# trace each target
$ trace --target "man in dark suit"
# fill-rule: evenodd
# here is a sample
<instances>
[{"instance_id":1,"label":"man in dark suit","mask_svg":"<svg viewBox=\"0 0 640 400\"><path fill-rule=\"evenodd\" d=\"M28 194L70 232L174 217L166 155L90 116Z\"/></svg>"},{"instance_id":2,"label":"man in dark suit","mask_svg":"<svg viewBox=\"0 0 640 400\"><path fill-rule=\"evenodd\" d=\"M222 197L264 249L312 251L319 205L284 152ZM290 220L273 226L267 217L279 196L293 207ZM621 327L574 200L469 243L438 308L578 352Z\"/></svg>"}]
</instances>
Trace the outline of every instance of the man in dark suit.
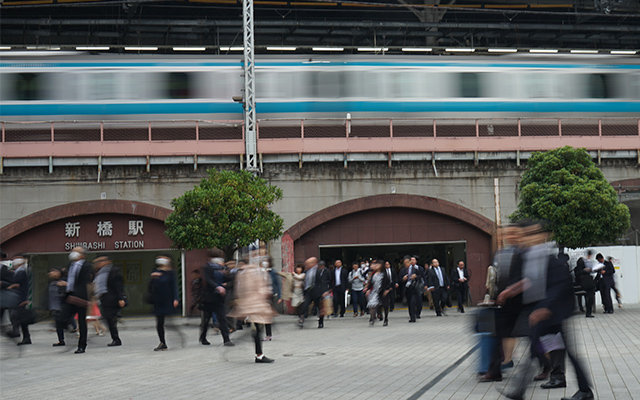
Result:
<instances>
[{"instance_id":1,"label":"man in dark suit","mask_svg":"<svg viewBox=\"0 0 640 400\"><path fill-rule=\"evenodd\" d=\"M465 261L460 260L457 265L457 268L453 269L451 275L451 281L456 293L457 300L458 304L458 312L465 313L463 303L467 298L469 286L468 285L469 278L469 274L464 262Z\"/></svg>"},{"instance_id":2,"label":"man in dark suit","mask_svg":"<svg viewBox=\"0 0 640 400\"><path fill-rule=\"evenodd\" d=\"M402 283L405 287L405 291L410 319L409 322L414 323L416 322L418 307L418 292L416 288L418 284L421 274L420 268L411 261L416 257L405 256L403 260L404 266L401 271L401 277Z\"/></svg>"},{"instance_id":3,"label":"man in dark suit","mask_svg":"<svg viewBox=\"0 0 640 400\"><path fill-rule=\"evenodd\" d=\"M580 285L585 292L585 298L586 318L593 318L593 308L596 288L595 283L591 275L591 269L586 264L584 259L581 256L577 261L576 267L574 269L574 273L576 280Z\"/></svg>"},{"instance_id":4,"label":"man in dark suit","mask_svg":"<svg viewBox=\"0 0 640 400\"><path fill-rule=\"evenodd\" d=\"M70 319L77 313L78 315L79 336L78 347L75 353L80 354L85 353L87 342L87 329L86 318L88 295L88 285L92 283L93 277L93 269L90 263L86 259L86 250L82 247L75 247L69 255L70 264L68 270L68 278L66 282L62 281L61 284L66 287L65 295L60 316L56 323L59 341L52 346L65 346L63 329Z\"/></svg>"},{"instance_id":5,"label":"man in dark suit","mask_svg":"<svg viewBox=\"0 0 640 400\"><path fill-rule=\"evenodd\" d=\"M304 320L308 315L309 306L313 303L314 307L318 309L319 317L318 328L324 328L324 315L322 315L321 303L323 298L329 294L331 279L329 272L324 267L324 262L320 261L320 266L317 257L311 257L305 261L306 272L304 284L304 301L299 309L300 311L298 326L303 329Z\"/></svg>"},{"instance_id":6,"label":"man in dark suit","mask_svg":"<svg viewBox=\"0 0 640 400\"><path fill-rule=\"evenodd\" d=\"M112 261L108 255L100 254L94 259L93 263L96 274L94 281L94 292L96 297L100 299L101 311L102 315L107 322L112 340L108 347L121 346L122 344L117 327L117 320L120 309L125 307L126 301L123 278L118 267L113 265Z\"/></svg>"},{"instance_id":7,"label":"man in dark suit","mask_svg":"<svg viewBox=\"0 0 640 400\"><path fill-rule=\"evenodd\" d=\"M615 284L613 276L615 269L613 265L610 261L606 261L601 253L596 254L596 259L599 263L605 266L598 271L601 278L599 287L602 303L604 307L604 314L613 314L613 306L612 299L610 293L611 289Z\"/></svg>"},{"instance_id":8,"label":"man in dark suit","mask_svg":"<svg viewBox=\"0 0 640 400\"><path fill-rule=\"evenodd\" d=\"M345 295L348 288L348 272L346 267L343 267L341 259L334 262L334 268L331 274L332 281L334 311L333 315L343 317L346 310Z\"/></svg>"},{"instance_id":9,"label":"man in dark suit","mask_svg":"<svg viewBox=\"0 0 640 400\"><path fill-rule=\"evenodd\" d=\"M387 276L389 280L389 288L390 290L388 295L389 307L389 311L393 311L395 307L396 288L398 287L398 281L397 274L395 270L389 261L385 261L385 266L384 272Z\"/></svg>"},{"instance_id":10,"label":"man in dark suit","mask_svg":"<svg viewBox=\"0 0 640 400\"><path fill-rule=\"evenodd\" d=\"M449 279L444 270L444 269L439 266L439 261L434 258L431 263L431 267L428 271L427 278L427 285L426 290L429 290L432 294L434 302L434 306L437 316L443 316L444 307L448 304L448 289L450 288Z\"/></svg>"},{"instance_id":11,"label":"man in dark suit","mask_svg":"<svg viewBox=\"0 0 640 400\"><path fill-rule=\"evenodd\" d=\"M229 331L224 306L227 293L226 280L223 266L226 254L221 249L213 248L208 251L209 261L202 267L203 275L203 289L202 300L200 305L201 313L201 321L199 342L204 345L210 345L206 338L209 323L212 317L212 313L215 313L219 329L225 346L234 346L229 337Z\"/></svg>"}]
</instances>

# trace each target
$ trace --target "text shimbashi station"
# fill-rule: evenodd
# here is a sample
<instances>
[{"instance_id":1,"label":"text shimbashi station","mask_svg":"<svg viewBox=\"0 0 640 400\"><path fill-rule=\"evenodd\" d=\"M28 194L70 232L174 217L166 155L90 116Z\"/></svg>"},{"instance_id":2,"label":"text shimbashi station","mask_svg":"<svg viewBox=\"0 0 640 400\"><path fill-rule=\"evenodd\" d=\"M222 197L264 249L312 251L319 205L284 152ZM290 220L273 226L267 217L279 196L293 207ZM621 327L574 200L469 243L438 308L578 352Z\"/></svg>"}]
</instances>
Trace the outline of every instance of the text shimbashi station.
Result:
<instances>
[{"instance_id":1,"label":"text shimbashi station","mask_svg":"<svg viewBox=\"0 0 640 400\"><path fill-rule=\"evenodd\" d=\"M75 247L81 246L87 250L89 260L93 259L97 253L107 253L122 272L129 304L125 310L126 314L142 314L150 311L150 307L143 299L146 292L149 276L154 267L154 259L158 253L167 253L171 255L182 284L180 288L186 300L188 290L185 286L183 276L187 273L186 264L190 266L189 270L197 267L205 261L204 255L197 252L185 252L171 248L171 242L164 234L165 229L164 220L171 210L143 203L113 200L75 203L46 210L28 220L3 237L2 249L9 254L24 253L28 255L32 273L31 282L34 305L40 309L47 309L47 299L48 271L52 268L68 267L68 253Z\"/></svg>"}]
</instances>

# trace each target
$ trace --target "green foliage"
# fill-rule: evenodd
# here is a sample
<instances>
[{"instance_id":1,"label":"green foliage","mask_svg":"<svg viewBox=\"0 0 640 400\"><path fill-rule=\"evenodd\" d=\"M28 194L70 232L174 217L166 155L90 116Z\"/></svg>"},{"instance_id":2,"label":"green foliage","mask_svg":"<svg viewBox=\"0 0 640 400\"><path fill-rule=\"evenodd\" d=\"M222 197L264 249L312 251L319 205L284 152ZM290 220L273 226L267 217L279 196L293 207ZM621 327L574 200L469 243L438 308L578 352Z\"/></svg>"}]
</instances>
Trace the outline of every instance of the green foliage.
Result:
<instances>
[{"instance_id":1,"label":"green foliage","mask_svg":"<svg viewBox=\"0 0 640 400\"><path fill-rule=\"evenodd\" d=\"M166 229L165 233L172 241L174 246L189 250L216 247L233 251L238 248L246 246L258 240L266 241L278 238L282 235L283 219L268 207L283 197L281 189L246 171L220 171L210 169L206 178L192 190L186 192L181 196L172 200L171 204L175 210L165 220Z\"/></svg>"},{"instance_id":2,"label":"green foliage","mask_svg":"<svg viewBox=\"0 0 640 400\"><path fill-rule=\"evenodd\" d=\"M520 185L521 191L521 199L516 212L508 217L513 221L524 219L543 219L549 222L555 241L563 246L571 248L585 247L598 244L613 243L630 228L630 214L627 206L619 203L615 190L607 181L600 170L596 166L585 149L576 149L567 146L550 151L534 153L530 159Z\"/></svg>"}]
</instances>

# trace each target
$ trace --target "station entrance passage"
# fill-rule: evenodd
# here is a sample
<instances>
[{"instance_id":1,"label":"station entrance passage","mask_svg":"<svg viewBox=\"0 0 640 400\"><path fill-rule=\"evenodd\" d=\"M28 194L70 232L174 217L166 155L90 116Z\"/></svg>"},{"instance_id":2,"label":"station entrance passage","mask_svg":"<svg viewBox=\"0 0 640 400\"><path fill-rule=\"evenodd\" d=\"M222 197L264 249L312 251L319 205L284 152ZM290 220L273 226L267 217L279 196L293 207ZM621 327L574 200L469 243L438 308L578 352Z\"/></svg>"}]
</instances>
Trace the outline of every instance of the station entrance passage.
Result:
<instances>
[{"instance_id":1,"label":"station entrance passage","mask_svg":"<svg viewBox=\"0 0 640 400\"><path fill-rule=\"evenodd\" d=\"M378 258L389 262L394 266L401 267L402 260L405 255L413 256L417 256L419 264L423 266L435 258L439 260L441 266L446 268L448 274L457 264L457 262L461 260L466 262L466 241L452 241L450 242L395 243L377 244L325 245L319 245L319 250L320 258L328 263L332 263L337 259L342 260L343 264L350 267L352 262L364 259Z\"/></svg>"}]
</instances>

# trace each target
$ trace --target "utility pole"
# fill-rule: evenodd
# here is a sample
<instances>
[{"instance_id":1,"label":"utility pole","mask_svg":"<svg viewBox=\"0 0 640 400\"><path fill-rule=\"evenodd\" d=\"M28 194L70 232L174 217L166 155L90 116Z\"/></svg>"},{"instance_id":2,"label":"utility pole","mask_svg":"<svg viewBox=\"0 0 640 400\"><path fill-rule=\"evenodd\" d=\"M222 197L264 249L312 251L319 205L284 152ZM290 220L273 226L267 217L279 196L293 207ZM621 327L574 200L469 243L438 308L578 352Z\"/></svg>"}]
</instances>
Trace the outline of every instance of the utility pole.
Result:
<instances>
[{"instance_id":1,"label":"utility pole","mask_svg":"<svg viewBox=\"0 0 640 400\"><path fill-rule=\"evenodd\" d=\"M255 102L254 48L254 31L253 8L253 0L243 0L244 62L244 96L243 100L244 114L245 147L246 159L246 169L251 172L258 173L257 156L257 140Z\"/></svg>"}]
</instances>

